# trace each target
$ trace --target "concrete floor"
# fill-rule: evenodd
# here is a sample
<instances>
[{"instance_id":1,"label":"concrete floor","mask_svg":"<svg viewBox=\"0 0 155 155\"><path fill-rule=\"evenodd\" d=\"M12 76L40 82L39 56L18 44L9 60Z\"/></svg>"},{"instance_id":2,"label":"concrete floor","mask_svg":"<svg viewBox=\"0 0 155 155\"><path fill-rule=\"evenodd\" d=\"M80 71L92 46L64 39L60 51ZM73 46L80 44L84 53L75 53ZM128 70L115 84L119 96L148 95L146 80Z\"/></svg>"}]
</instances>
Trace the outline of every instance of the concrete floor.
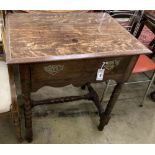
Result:
<instances>
[{"instance_id":1,"label":"concrete floor","mask_svg":"<svg viewBox=\"0 0 155 155\"><path fill-rule=\"evenodd\" d=\"M109 123L102 132L97 130L97 126L99 122L99 118L96 114L96 109L93 103L86 101L81 101L62 104L56 105L40 106L36 107L33 111L33 124L34 138L33 143L69 144L94 143L155 143L155 103L151 101L149 97L147 97L145 104L143 108L138 107L143 95L147 85L145 84L139 84L137 85L125 85L114 109L112 115L112 117ZM76 88L72 86L67 86L63 88L57 88L45 87L36 92L32 94L32 98L36 100L50 97L54 97L72 95L77 95L86 93L86 91ZM0 119L0 143L18 143L16 139L14 131L14 127L11 122L9 118ZM92 84L100 97L105 84L99 83L101 84ZM103 104L106 105L110 95L113 88L110 87L104 100ZM24 120L22 115L22 132L24 137ZM139 79L143 78L143 76L134 76L131 80ZM151 91L155 89L154 84ZM23 143L27 143L25 140Z\"/></svg>"}]
</instances>

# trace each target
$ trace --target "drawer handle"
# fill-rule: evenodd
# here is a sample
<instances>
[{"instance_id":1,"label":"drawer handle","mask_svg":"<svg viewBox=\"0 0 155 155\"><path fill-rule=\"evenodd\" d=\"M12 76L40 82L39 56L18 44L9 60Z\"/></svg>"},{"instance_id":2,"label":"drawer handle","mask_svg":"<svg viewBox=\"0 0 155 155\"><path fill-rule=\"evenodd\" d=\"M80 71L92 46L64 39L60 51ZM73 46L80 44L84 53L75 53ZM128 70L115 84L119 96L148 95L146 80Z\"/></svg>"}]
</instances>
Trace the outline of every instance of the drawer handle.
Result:
<instances>
[{"instance_id":1,"label":"drawer handle","mask_svg":"<svg viewBox=\"0 0 155 155\"><path fill-rule=\"evenodd\" d=\"M54 75L62 71L63 71L64 67L64 65L49 65L44 67L44 71L52 75Z\"/></svg>"},{"instance_id":2,"label":"drawer handle","mask_svg":"<svg viewBox=\"0 0 155 155\"><path fill-rule=\"evenodd\" d=\"M120 61L121 60L115 60L111 61L105 62L104 68L107 70L111 71L112 70L118 66Z\"/></svg>"}]
</instances>

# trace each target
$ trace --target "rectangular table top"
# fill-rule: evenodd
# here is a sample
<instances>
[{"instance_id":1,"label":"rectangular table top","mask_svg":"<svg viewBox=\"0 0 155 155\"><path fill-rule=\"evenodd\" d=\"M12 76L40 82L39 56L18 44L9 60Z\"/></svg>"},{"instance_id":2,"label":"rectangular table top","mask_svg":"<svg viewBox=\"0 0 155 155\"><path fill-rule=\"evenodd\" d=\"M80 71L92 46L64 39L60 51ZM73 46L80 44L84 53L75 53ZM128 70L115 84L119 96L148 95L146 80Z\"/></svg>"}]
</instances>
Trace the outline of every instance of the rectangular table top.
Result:
<instances>
[{"instance_id":1,"label":"rectangular table top","mask_svg":"<svg viewBox=\"0 0 155 155\"><path fill-rule=\"evenodd\" d=\"M137 55L147 53L151 53L151 51L143 45L118 23L111 17L105 13L14 13L12 14L8 14L6 20L5 34L4 41L5 39L5 44L6 60L8 64L15 63L28 63L41 62L63 60L81 59L97 57L111 57L133 55Z\"/></svg>"}]
</instances>

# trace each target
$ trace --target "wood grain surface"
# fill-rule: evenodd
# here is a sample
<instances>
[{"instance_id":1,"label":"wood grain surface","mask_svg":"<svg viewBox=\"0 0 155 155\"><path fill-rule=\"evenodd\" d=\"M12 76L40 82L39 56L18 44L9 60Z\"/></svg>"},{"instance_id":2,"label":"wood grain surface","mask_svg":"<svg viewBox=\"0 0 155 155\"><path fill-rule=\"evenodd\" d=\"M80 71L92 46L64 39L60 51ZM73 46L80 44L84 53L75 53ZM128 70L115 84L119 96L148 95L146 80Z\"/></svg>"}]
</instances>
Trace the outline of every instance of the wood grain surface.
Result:
<instances>
[{"instance_id":1,"label":"wood grain surface","mask_svg":"<svg viewBox=\"0 0 155 155\"><path fill-rule=\"evenodd\" d=\"M62 60L82 59L98 57L111 57L132 55L136 55L146 53L152 53L135 38L130 34L113 19L109 15L105 13L39 13L35 14L31 13L26 14L24 13L16 13L14 14L8 14L6 21L5 36L6 49L5 47L6 57L7 63L29 63Z\"/></svg>"},{"instance_id":2,"label":"wood grain surface","mask_svg":"<svg viewBox=\"0 0 155 155\"><path fill-rule=\"evenodd\" d=\"M145 13L147 13L153 16L154 18L155 16L155 10L145 10Z\"/></svg>"},{"instance_id":3,"label":"wood grain surface","mask_svg":"<svg viewBox=\"0 0 155 155\"><path fill-rule=\"evenodd\" d=\"M66 12L68 13L77 12L84 12L82 13L86 12L85 13L89 11L87 10L22 10L23 12L30 13L47 13L51 12L54 13L52 12L56 13L57 12L62 12L60 13L64 12L62 13Z\"/></svg>"}]
</instances>

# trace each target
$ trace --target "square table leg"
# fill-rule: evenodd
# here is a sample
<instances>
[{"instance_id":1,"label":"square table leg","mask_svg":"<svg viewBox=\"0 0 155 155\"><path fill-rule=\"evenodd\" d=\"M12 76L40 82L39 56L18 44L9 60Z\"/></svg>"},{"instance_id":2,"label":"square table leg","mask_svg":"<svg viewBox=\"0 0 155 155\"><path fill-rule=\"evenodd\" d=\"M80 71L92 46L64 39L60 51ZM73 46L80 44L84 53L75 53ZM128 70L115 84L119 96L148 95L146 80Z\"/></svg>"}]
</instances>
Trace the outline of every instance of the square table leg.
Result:
<instances>
[{"instance_id":1,"label":"square table leg","mask_svg":"<svg viewBox=\"0 0 155 155\"><path fill-rule=\"evenodd\" d=\"M107 125L111 117L111 113L113 108L115 104L116 103L121 91L123 84L124 83L118 83L115 87L113 91L109 101L105 110L101 115L100 118L100 123L98 127L98 128L101 132L103 130L105 125Z\"/></svg>"}]
</instances>

